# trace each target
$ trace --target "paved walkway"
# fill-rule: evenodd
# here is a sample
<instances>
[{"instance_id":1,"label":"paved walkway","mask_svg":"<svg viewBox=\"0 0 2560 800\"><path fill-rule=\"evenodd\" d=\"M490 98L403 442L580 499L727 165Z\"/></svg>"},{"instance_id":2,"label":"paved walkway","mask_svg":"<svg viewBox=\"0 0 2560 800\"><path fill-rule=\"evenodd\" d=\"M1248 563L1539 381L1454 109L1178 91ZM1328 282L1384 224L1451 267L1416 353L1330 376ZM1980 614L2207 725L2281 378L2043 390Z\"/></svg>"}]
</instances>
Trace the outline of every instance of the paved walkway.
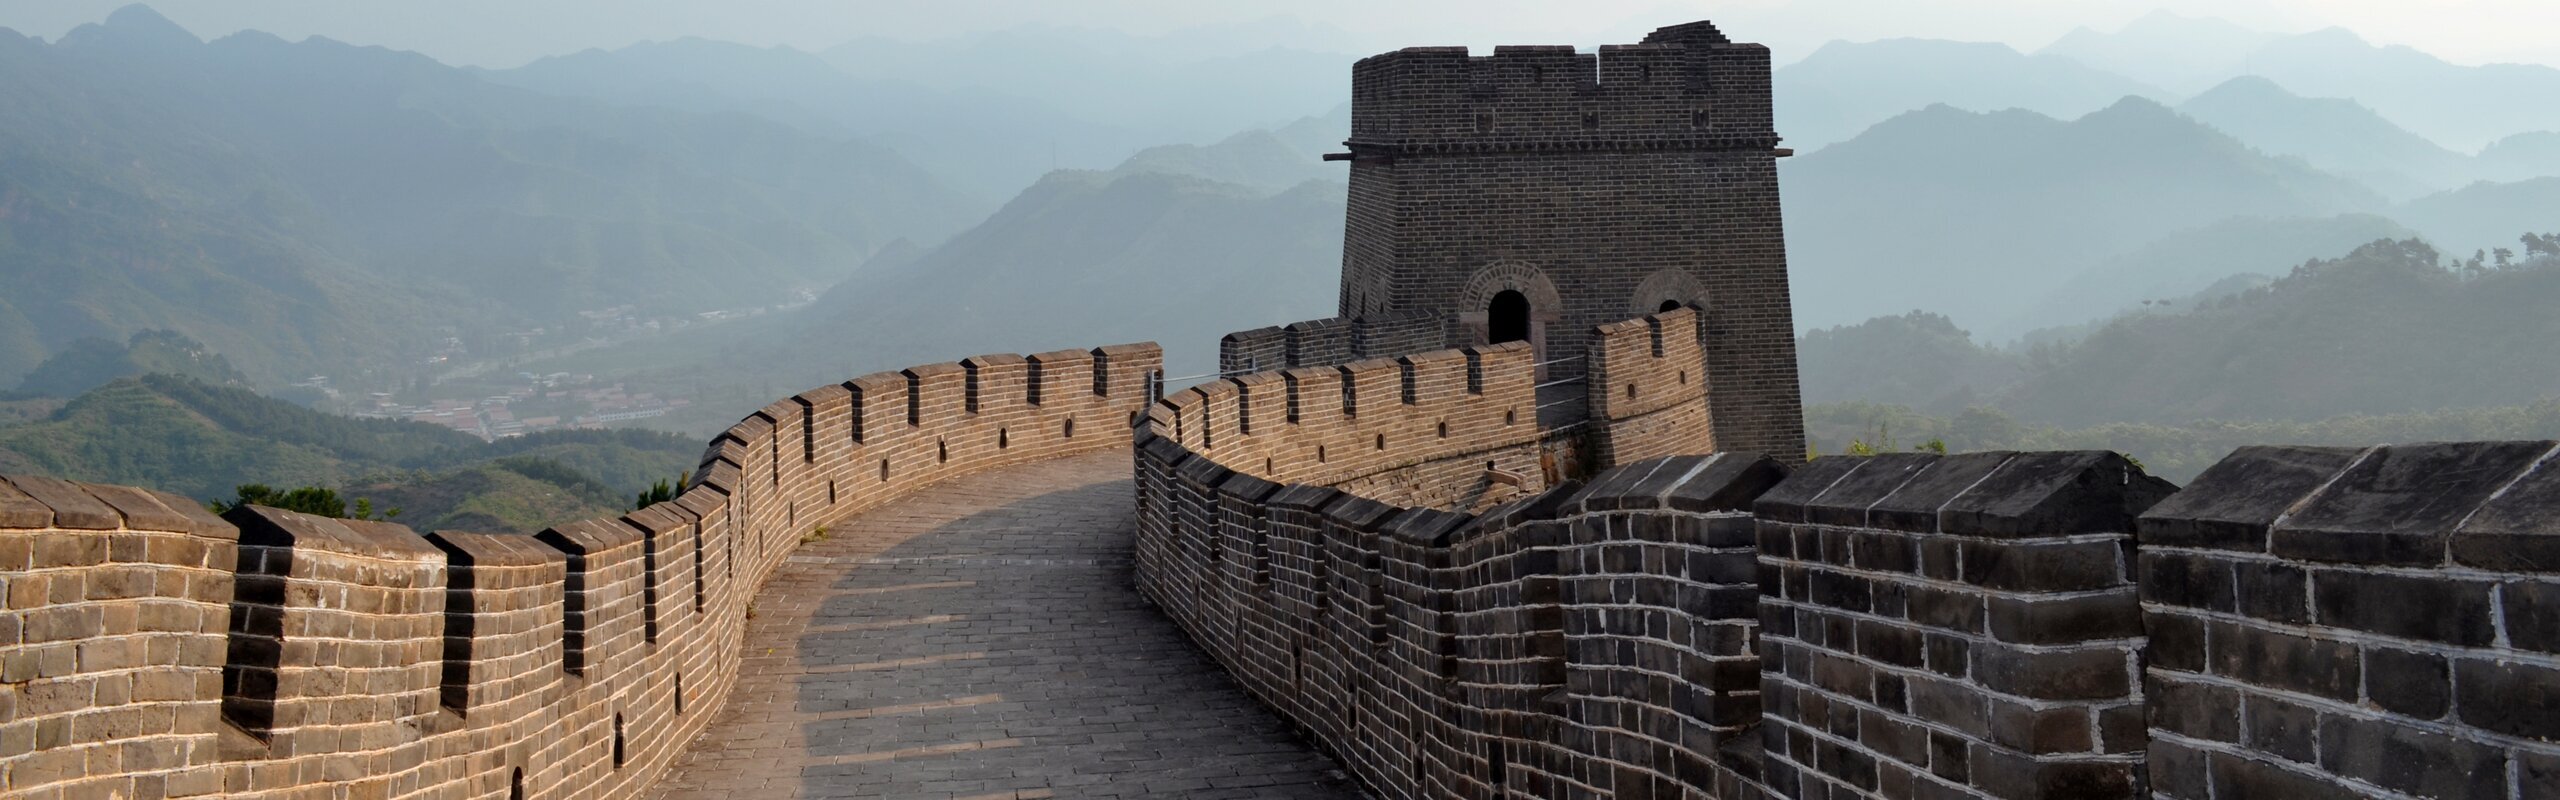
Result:
<instances>
[{"instance_id":1,"label":"paved walkway","mask_svg":"<svg viewBox=\"0 0 2560 800\"><path fill-rule=\"evenodd\" d=\"M1107 453L1024 466L957 480L833 526L827 539L803 545L758 596L739 688L720 718L686 753L655 792L660 799L761 800L765 798L1355 798L1333 762L1312 750L1237 687L1130 588L1131 508L1128 455Z\"/></svg>"}]
</instances>

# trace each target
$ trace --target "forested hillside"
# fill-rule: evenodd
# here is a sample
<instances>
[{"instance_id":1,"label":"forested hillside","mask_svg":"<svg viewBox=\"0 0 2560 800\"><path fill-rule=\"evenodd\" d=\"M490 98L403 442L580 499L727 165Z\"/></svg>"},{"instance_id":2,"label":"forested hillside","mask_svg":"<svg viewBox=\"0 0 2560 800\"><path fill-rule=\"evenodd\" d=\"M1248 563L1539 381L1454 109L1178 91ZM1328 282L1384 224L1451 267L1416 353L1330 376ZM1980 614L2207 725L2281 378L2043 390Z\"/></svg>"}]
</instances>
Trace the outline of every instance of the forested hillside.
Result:
<instances>
[{"instance_id":1,"label":"forested hillside","mask_svg":"<svg viewBox=\"0 0 2560 800\"><path fill-rule=\"evenodd\" d=\"M2010 348L1986 346L1938 315L1917 312L1807 333L1798 346L1808 403L1871 402L1948 415L1973 407L1995 408L2027 422L2071 426L2131 423L2182 425L2202 420L2301 422L2352 414L2406 414L2437 410L2526 405L2560 397L2560 356L2548 346L2560 326L2560 236L2531 234L2509 247L2486 253L2443 254L2418 239L2373 241L2337 258L2311 260L2272 280L2245 275L2191 295L2165 297L2080 331Z\"/></svg>"},{"instance_id":2,"label":"forested hillside","mask_svg":"<svg viewBox=\"0 0 2560 800\"><path fill-rule=\"evenodd\" d=\"M31 371L16 389L17 393L65 398L75 397L115 379L154 373L184 377L215 386L246 387L250 382L220 354L186 336L168 330L144 330L122 344L102 339L78 339Z\"/></svg>"},{"instance_id":3,"label":"forested hillside","mask_svg":"<svg viewBox=\"0 0 2560 800\"><path fill-rule=\"evenodd\" d=\"M188 378L155 374L117 379L80 396L42 420L0 427L0 470L157 488L204 500L228 498L236 485L257 483L281 487L318 485L372 500L376 508L402 507L401 521L427 531L447 527L531 532L548 524L627 508L632 493L690 468L701 453L700 441L646 430L552 432L489 443L436 426L391 420L365 420L322 414L242 389L207 385Z\"/></svg>"},{"instance_id":4,"label":"forested hillside","mask_svg":"<svg viewBox=\"0 0 2560 800\"><path fill-rule=\"evenodd\" d=\"M2307 263L2267 286L2189 312L2130 316L2098 330L2053 366L2029 376L2007 403L2020 417L2069 425L2214 419L2312 419L2346 413L2390 413L2527 403L2560 394L2560 351L2549 346L2560 330L2560 253L2537 243L2533 252L2511 253L2513 267L2447 268L2442 255L2421 241L2374 242L2340 258Z\"/></svg>"}]
</instances>

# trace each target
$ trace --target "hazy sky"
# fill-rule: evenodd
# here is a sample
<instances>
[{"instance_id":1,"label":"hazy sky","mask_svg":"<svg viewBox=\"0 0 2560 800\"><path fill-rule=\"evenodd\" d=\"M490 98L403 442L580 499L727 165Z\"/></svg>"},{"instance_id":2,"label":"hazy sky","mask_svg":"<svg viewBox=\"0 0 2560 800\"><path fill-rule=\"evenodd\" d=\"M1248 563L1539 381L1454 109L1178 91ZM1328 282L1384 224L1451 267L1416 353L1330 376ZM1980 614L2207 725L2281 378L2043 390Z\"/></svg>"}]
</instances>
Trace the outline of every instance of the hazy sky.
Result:
<instances>
[{"instance_id":1,"label":"hazy sky","mask_svg":"<svg viewBox=\"0 0 2560 800\"><path fill-rule=\"evenodd\" d=\"M1667 2L1660 0L1014 0L154 0L152 7L208 39L249 27L296 39L311 35L419 51L449 62L505 68L545 55L687 36L818 49L860 36L934 38L1027 24L1076 25L1158 34L1194 28L1243 26L1271 45L1366 52L1413 44L1595 44L1628 40L1659 24L1713 18L1737 38L1771 45L1783 63L1830 39L1868 40L1904 36L2006 42L2026 51L2041 47L2078 25L2113 31L2135 17L2162 8L2194 16L2217 16L2269 31L2294 32L2342 25L2377 43L2410 45L2460 63L2527 61L2560 66L2560 44L2547 35L2560 27L2560 3L2553 0L1732 0L1728 2ZM97 20L130 0L0 0L0 26L51 39L82 23Z\"/></svg>"}]
</instances>

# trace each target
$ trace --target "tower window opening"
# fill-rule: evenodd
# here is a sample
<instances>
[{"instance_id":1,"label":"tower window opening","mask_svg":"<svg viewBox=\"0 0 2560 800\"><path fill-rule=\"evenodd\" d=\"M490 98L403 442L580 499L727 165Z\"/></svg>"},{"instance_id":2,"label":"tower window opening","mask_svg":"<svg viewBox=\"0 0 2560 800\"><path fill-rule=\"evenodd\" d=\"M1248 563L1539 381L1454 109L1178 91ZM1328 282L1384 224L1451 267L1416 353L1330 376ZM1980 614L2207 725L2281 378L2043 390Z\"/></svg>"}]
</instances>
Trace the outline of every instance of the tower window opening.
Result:
<instances>
[{"instance_id":1,"label":"tower window opening","mask_svg":"<svg viewBox=\"0 0 2560 800\"><path fill-rule=\"evenodd\" d=\"M1530 340L1530 305L1525 295L1515 290L1504 290L1493 297L1488 308L1488 342L1492 344Z\"/></svg>"}]
</instances>

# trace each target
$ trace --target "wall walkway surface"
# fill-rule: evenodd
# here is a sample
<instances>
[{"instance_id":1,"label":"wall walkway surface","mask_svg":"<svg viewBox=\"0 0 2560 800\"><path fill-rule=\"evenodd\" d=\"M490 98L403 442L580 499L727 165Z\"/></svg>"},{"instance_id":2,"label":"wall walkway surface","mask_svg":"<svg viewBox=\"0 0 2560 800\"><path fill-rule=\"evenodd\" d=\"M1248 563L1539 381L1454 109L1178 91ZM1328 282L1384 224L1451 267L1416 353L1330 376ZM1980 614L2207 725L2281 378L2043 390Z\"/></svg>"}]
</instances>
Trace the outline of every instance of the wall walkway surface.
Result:
<instances>
[{"instance_id":1,"label":"wall walkway surface","mask_svg":"<svg viewBox=\"0 0 2560 800\"><path fill-rule=\"evenodd\" d=\"M924 365L814 389L765 407L713 441L695 478L676 499L618 517L565 524L532 537L440 532L422 537L399 525L326 519L252 507L214 517L190 500L140 490L16 476L0 479L0 721L0 798L637 798L723 706L738 680L741 636L759 586L816 528L952 478L1074 454L1120 450L1161 375L1161 351L1148 344Z\"/></svg>"},{"instance_id":2,"label":"wall walkway surface","mask_svg":"<svg viewBox=\"0 0 2560 800\"><path fill-rule=\"evenodd\" d=\"M1096 452L984 472L944 482L831 525L827 537L798 547L761 590L745 639L746 658L731 700L658 785L657 800L761 800L765 798L1226 798L1230 800L1352 800L1359 796L1330 759L1304 743L1183 640L1179 629L1131 590L1130 458L1123 452Z\"/></svg>"}]
</instances>

